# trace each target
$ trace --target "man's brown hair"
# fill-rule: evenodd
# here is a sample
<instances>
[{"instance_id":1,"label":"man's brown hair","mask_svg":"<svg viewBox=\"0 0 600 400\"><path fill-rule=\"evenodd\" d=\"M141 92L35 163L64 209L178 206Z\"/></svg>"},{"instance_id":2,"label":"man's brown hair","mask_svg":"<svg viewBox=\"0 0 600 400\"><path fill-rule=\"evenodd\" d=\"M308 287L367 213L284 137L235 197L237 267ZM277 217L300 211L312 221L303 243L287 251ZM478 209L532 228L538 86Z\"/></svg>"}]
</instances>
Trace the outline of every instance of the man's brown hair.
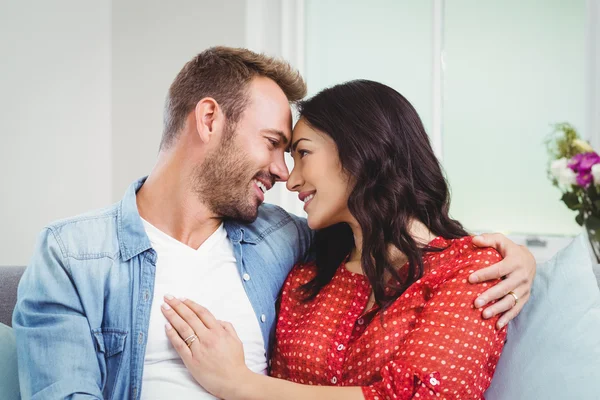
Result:
<instances>
[{"instance_id":1,"label":"man's brown hair","mask_svg":"<svg viewBox=\"0 0 600 400\"><path fill-rule=\"evenodd\" d=\"M247 49L224 47L212 47L200 53L185 65L176 77L169 90L166 101L164 113L164 128L160 148L165 149L171 145L184 125L188 114L194 109L198 101L206 97L212 97L217 101L223 110L230 127L235 125L239 120L249 100L248 88L252 79L256 77L267 77L276 82L283 91L290 102L298 101L306 95L306 84L298 71L285 61L254 52Z\"/></svg>"}]
</instances>

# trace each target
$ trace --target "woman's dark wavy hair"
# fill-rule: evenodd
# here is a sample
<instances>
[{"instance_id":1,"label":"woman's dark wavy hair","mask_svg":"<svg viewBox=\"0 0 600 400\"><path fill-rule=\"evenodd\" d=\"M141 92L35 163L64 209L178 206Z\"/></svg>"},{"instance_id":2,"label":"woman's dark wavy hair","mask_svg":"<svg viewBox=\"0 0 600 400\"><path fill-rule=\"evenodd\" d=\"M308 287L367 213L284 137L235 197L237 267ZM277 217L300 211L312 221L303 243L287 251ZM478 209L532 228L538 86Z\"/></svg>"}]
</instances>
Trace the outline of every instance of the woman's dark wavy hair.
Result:
<instances>
[{"instance_id":1,"label":"woman's dark wavy hair","mask_svg":"<svg viewBox=\"0 0 600 400\"><path fill-rule=\"evenodd\" d=\"M385 308L423 275L423 252L441 250L418 244L409 233L409 223L412 217L425 224L435 235L450 239L468 236L460 223L449 217L450 194L447 183L423 125L415 109L400 93L383 84L366 80L355 80L325 89L313 97L298 104L300 116L312 127L330 136L337 146L341 166L354 185L348 201L349 210L359 223L363 233L362 256L362 268L372 287L377 304ZM325 285L330 282L337 269L354 247L353 234L348 224L340 223L317 231L314 244L316 256L317 274L313 280L302 286L306 301L314 298ZM390 261L389 245L395 246L409 259L407 278L402 279L395 264Z\"/></svg>"}]
</instances>

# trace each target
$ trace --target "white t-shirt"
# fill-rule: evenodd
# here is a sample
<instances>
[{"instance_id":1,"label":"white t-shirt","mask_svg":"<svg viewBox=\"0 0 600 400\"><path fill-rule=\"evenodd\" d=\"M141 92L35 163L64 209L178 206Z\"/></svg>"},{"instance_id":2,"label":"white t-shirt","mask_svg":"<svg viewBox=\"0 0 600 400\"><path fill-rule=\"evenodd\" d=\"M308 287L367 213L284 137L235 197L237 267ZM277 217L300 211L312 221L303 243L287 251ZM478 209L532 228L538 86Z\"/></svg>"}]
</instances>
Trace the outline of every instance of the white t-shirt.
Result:
<instances>
[{"instance_id":1,"label":"white t-shirt","mask_svg":"<svg viewBox=\"0 0 600 400\"><path fill-rule=\"evenodd\" d=\"M168 294L178 297L185 297L207 308L218 319L232 323L244 345L245 360L248 367L254 372L266 374L267 366L264 342L256 315L247 296L237 269L233 248L222 224L196 251L180 242L143 220L146 232L157 255L156 274L154 292L144 364L141 399L145 400L152 399L190 399L199 400L216 398L204 390L194 379L167 338L165 331L166 319L163 315L160 308L164 301L164 295Z\"/></svg>"}]
</instances>

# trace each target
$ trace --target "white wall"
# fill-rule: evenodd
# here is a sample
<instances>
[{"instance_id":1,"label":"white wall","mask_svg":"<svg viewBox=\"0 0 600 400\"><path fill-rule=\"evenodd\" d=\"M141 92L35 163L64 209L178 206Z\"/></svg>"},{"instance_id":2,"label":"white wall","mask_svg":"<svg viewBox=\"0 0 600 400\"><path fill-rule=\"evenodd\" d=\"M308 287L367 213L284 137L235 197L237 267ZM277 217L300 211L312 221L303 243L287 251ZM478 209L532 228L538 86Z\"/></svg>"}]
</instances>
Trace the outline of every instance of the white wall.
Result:
<instances>
[{"instance_id":1,"label":"white wall","mask_svg":"<svg viewBox=\"0 0 600 400\"><path fill-rule=\"evenodd\" d=\"M111 198L110 125L110 0L87 2L77 0L60 0L48 1L14 0L0 3L0 189L0 265L25 264L30 258L37 233L49 221L68 216L107 204Z\"/></svg>"},{"instance_id":2,"label":"white wall","mask_svg":"<svg viewBox=\"0 0 600 400\"><path fill-rule=\"evenodd\" d=\"M309 61L318 38L310 16L320 17L309 8L321 3L304 0L230 0L219 2L200 0L99 0L95 2L72 0L0 0L0 139L0 265L27 264L37 232L48 222L102 206L119 199L130 181L148 173L154 162L162 129L162 107L169 84L186 61L206 47L219 44L248 47L284 57L301 70L310 70L307 78L312 93L321 78L316 74L326 66L319 66L328 54ZM587 75L595 84L586 97L595 101L587 110L587 124L600 141L600 113L597 105L600 98L599 45L600 0L587 0L590 16L596 23L586 47L595 52L594 65L590 57ZM281 185L269 193L268 199L301 214L301 203ZM355 72L362 76L372 70L367 65L354 64L366 70ZM429 11L431 0L420 7ZM430 28L425 28L422 34L428 37ZM342 75L334 75L335 80L342 80Z\"/></svg>"},{"instance_id":3,"label":"white wall","mask_svg":"<svg viewBox=\"0 0 600 400\"><path fill-rule=\"evenodd\" d=\"M299 71L305 77L304 47L306 39L304 30L305 16L305 0L246 0L246 21L245 47L257 52L261 52L276 57L283 58ZM284 183L278 182L265 196L265 202L279 205L288 211L300 216L306 216L303 207L303 203L298 200L297 193L289 192ZM290 170L293 166L293 161L290 155L286 153L286 161Z\"/></svg>"},{"instance_id":4,"label":"white wall","mask_svg":"<svg viewBox=\"0 0 600 400\"><path fill-rule=\"evenodd\" d=\"M586 114L585 137L590 139L592 144L595 149L600 149L600 0L587 0L586 6L587 6L586 48L588 55L588 59L586 65L586 81L591 82L586 87L586 96L587 104Z\"/></svg>"},{"instance_id":5,"label":"white wall","mask_svg":"<svg viewBox=\"0 0 600 400\"><path fill-rule=\"evenodd\" d=\"M0 199L0 265L26 265L30 257L37 234L49 222L107 205L120 199L131 181L150 172L156 156L162 130L162 115L164 99L170 83L186 62L203 49L216 45L245 46L245 0L214 2L195 0L162 1L158 0L99 0L92 2L77 0L0 0Z\"/></svg>"},{"instance_id":6,"label":"white wall","mask_svg":"<svg viewBox=\"0 0 600 400\"><path fill-rule=\"evenodd\" d=\"M155 161L162 132L162 117L164 100L171 82L186 62L199 52L211 46L223 45L244 47L245 41L245 0L214 1L182 0L167 1L157 0L120 0L113 2L112 19L112 92L113 172L112 176L113 200L119 200L131 181L149 173Z\"/></svg>"},{"instance_id":7,"label":"white wall","mask_svg":"<svg viewBox=\"0 0 600 400\"><path fill-rule=\"evenodd\" d=\"M576 235L582 230L574 220L575 214L560 201L561 193L547 177L548 154L544 143L552 129L551 124L568 121L584 133L586 102L586 55L585 42L586 8L585 0L508 0L489 2L478 2L471 0L447 1L445 9L445 46L443 137L444 166L452 189L451 214L472 231L498 231L514 234L553 235Z\"/></svg>"}]
</instances>

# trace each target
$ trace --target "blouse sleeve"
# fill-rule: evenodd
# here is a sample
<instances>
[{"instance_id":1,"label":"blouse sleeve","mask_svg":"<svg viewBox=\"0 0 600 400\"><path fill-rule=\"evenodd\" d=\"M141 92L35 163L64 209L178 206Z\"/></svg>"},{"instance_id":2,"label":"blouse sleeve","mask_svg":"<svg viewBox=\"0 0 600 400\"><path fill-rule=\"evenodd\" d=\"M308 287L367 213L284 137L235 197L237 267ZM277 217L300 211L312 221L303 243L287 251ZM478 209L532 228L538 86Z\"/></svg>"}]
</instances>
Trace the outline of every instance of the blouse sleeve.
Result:
<instances>
[{"instance_id":1,"label":"blouse sleeve","mask_svg":"<svg viewBox=\"0 0 600 400\"><path fill-rule=\"evenodd\" d=\"M295 297L302 294L296 292L298 288L313 278L315 274L315 268L314 263L308 263L306 264L298 264L291 270L282 287L280 295L276 305L277 313L277 318L276 325L282 329L285 329L285 326L281 326L283 323L284 316L294 304L298 304ZM281 353L278 343L277 331L276 330L271 349L271 357L269 363L269 375L282 379L289 379L289 375L285 360ZM282 313L283 308L286 313Z\"/></svg>"},{"instance_id":2,"label":"blouse sleeve","mask_svg":"<svg viewBox=\"0 0 600 400\"><path fill-rule=\"evenodd\" d=\"M503 346L506 334L506 327L498 331L495 327L498 317L486 320L482 319L481 310L473 307L475 298L497 282L492 281L476 285L469 284L467 280L469 275L476 270L486 267L500 260L500 255L493 249L471 248L452 261L453 269L441 283L431 286L431 291L421 313L415 322L414 328L400 347L397 358L385 365L380 372L382 380L370 386L362 387L365 399L438 399L442 398L463 399L481 398L489 385Z\"/></svg>"}]
</instances>

